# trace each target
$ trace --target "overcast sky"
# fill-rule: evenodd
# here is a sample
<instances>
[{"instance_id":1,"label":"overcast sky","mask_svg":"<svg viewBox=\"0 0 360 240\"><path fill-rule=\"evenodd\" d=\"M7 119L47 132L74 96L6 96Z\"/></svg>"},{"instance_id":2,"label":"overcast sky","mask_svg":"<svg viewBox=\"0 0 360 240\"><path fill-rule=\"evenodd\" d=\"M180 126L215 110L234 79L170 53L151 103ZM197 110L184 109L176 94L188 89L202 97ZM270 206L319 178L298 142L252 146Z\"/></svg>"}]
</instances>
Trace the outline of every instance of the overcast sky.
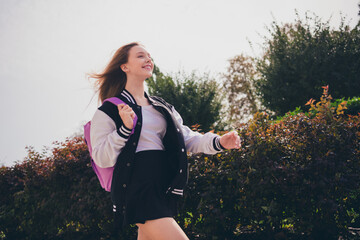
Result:
<instances>
[{"instance_id":1,"label":"overcast sky","mask_svg":"<svg viewBox=\"0 0 360 240\"><path fill-rule=\"evenodd\" d=\"M42 151L43 146L51 147L54 141L60 141L80 130L82 125L91 118L97 107L97 98L91 100L94 93L91 84L86 77L86 73L102 70L116 49L124 44L134 41L139 41L144 44L161 70L166 73L176 72L181 69L187 72L194 70L201 72L209 72L216 77L218 73L226 72L227 60L238 54L257 55L262 53L258 45L262 43L261 35L267 35L265 26L269 26L275 18L279 23L294 22L296 8L302 17L307 10L313 12L325 21L332 16L331 25L337 27L340 21L340 11L346 17L351 27L356 26L359 0L255 0L251 1L233 0L183 0L179 1L163 0L0 0L0 100L1 113L0 136L0 163L9 166L23 159L26 155L25 146L34 146L37 151ZM252 50L248 40L256 45Z\"/></svg>"}]
</instances>

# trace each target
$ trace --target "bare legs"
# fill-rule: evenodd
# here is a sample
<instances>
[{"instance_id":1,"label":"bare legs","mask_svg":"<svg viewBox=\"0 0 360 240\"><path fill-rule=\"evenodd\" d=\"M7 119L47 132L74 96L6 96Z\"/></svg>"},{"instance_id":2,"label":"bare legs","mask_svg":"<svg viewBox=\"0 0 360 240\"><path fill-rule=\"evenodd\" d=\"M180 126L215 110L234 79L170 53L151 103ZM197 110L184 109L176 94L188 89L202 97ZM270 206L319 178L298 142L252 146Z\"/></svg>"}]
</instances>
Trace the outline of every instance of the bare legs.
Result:
<instances>
[{"instance_id":1,"label":"bare legs","mask_svg":"<svg viewBox=\"0 0 360 240\"><path fill-rule=\"evenodd\" d=\"M188 240L188 237L186 235L177 223L173 218L167 218L162 218L153 220L149 220L144 223L146 224L136 224L138 227L138 240L170 240L168 239L177 240Z\"/></svg>"}]
</instances>

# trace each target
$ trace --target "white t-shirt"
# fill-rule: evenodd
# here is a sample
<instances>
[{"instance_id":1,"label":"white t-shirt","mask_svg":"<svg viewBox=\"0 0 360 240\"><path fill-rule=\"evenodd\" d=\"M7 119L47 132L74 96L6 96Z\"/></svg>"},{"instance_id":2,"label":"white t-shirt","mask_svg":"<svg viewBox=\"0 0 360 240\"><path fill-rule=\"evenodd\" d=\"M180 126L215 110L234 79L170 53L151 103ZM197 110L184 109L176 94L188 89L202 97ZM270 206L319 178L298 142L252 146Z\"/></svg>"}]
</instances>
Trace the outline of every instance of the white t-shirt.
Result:
<instances>
[{"instance_id":1,"label":"white t-shirt","mask_svg":"<svg viewBox=\"0 0 360 240\"><path fill-rule=\"evenodd\" d=\"M140 135L137 147L136 152L147 150L165 150L162 140L166 132L166 121L163 115L151 105L147 106L141 106L142 114L142 126Z\"/></svg>"}]
</instances>

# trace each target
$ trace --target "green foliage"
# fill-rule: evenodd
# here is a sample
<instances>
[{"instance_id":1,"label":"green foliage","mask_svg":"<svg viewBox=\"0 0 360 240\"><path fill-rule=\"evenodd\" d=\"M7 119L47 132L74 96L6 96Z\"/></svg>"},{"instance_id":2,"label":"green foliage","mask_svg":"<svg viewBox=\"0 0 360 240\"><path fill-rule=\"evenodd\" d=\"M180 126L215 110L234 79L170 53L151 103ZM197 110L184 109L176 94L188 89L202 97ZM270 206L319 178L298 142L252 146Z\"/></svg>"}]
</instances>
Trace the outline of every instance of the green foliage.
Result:
<instances>
[{"instance_id":1,"label":"green foliage","mask_svg":"<svg viewBox=\"0 0 360 240\"><path fill-rule=\"evenodd\" d=\"M110 195L100 187L98 180L91 167L89 154L82 138L76 137L63 143L57 143L50 157L46 157L30 148L27 159L22 163L9 168L4 167L0 168L0 189L2 193L0 197L0 231L4 235L3 239L110 239L113 226L112 208ZM135 234L130 235L129 229L124 232L125 239L128 239Z\"/></svg>"},{"instance_id":2,"label":"green foliage","mask_svg":"<svg viewBox=\"0 0 360 240\"><path fill-rule=\"evenodd\" d=\"M340 236L351 239L348 230L348 226L359 227L360 199L360 185L358 180L360 176L360 113L356 116L347 116L331 107L329 95L325 91L319 104L315 105L317 113L312 118L302 113L292 116L288 116L275 123L266 114L260 113L255 114L254 119L247 124L243 124L239 131L242 141L242 148L238 151L230 151L214 156L192 156L191 162L189 191L185 199L185 210L182 217L187 217L186 212L192 212L191 224L186 226L189 232L200 233L202 240L211 236L215 239L241 239L250 234L255 239L336 239Z\"/></svg>"},{"instance_id":3,"label":"green foliage","mask_svg":"<svg viewBox=\"0 0 360 240\"><path fill-rule=\"evenodd\" d=\"M332 106L337 108L340 103L345 102L346 102L346 109L344 110L344 114L353 115L358 115L356 114L360 113L360 97L355 97L351 98L349 97L346 101L345 98L340 99L336 99Z\"/></svg>"},{"instance_id":4,"label":"green foliage","mask_svg":"<svg viewBox=\"0 0 360 240\"><path fill-rule=\"evenodd\" d=\"M290 110L294 109L302 104L312 97L317 96L321 86L329 85L334 90L332 95L336 98L346 98L360 95L360 22L352 29L344 23L345 19L343 18L338 29L334 30L330 29L329 22L324 23L317 17L311 18L307 15L305 22L298 17L297 21L292 24L285 24L281 26L278 23L274 22L269 30L272 37L265 39L265 53L262 59L258 59L257 69L261 75L256 84L257 91L261 98L264 106L278 115L283 115Z\"/></svg>"},{"instance_id":5,"label":"green foliage","mask_svg":"<svg viewBox=\"0 0 360 240\"><path fill-rule=\"evenodd\" d=\"M180 203L180 214L175 218L191 239L336 239L340 236L350 240L349 227L360 227L360 127L360 115L347 115L342 112L344 105L340 103L337 108L332 107L331 98L325 87L323 95L319 102L310 101L309 105L316 111L287 116L278 121L271 121L269 115L258 112L251 121L238 127L242 142L242 149L227 151L211 156L200 154L190 156L190 180L184 198ZM12 167L0 167L0 191L7 194L0 194L0 239L111 239L112 217L110 195L102 189L90 165L90 161L86 146L81 138L72 138L63 143L57 143L51 155L47 157L30 149L27 160ZM128 227L122 234L121 239L136 239L136 228Z\"/></svg>"},{"instance_id":6,"label":"green foliage","mask_svg":"<svg viewBox=\"0 0 360 240\"><path fill-rule=\"evenodd\" d=\"M330 108L335 109L337 110L335 111L343 111L343 114L348 115L357 115L360 111L360 97L354 97L350 98L350 96L346 101L345 98L337 99L330 103ZM312 116L316 115L317 111L314 109L310 109L309 112L303 112L305 111L300 108L302 107L298 107L293 111L287 112L284 116L280 116L276 118L276 121L282 120L284 118L290 116L294 116L300 113L304 113L307 116ZM310 104L311 101L315 101L311 98L308 103Z\"/></svg>"},{"instance_id":7,"label":"green foliage","mask_svg":"<svg viewBox=\"0 0 360 240\"><path fill-rule=\"evenodd\" d=\"M181 71L173 76L162 74L156 66L154 72L154 76L148 79L147 83L150 95L153 95L161 97L174 106L183 118L184 124L188 126L199 125L203 131L208 131L211 129L215 129L219 130L223 127L220 116L220 111L222 106L221 101L221 92L218 84L214 79L210 78L208 74L198 75L194 72L190 74L186 74Z\"/></svg>"}]
</instances>

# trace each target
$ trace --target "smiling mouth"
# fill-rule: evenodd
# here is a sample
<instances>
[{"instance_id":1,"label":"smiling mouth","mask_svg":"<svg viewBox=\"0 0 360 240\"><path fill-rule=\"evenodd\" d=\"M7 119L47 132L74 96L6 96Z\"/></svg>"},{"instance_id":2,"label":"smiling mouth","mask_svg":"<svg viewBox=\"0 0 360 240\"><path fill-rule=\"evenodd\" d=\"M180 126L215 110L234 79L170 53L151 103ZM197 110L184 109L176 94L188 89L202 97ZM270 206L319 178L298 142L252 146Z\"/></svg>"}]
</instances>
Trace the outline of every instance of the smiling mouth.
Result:
<instances>
[{"instance_id":1,"label":"smiling mouth","mask_svg":"<svg viewBox=\"0 0 360 240\"><path fill-rule=\"evenodd\" d=\"M142 67L148 70L151 70L152 69L150 65L145 65L147 66Z\"/></svg>"}]
</instances>

